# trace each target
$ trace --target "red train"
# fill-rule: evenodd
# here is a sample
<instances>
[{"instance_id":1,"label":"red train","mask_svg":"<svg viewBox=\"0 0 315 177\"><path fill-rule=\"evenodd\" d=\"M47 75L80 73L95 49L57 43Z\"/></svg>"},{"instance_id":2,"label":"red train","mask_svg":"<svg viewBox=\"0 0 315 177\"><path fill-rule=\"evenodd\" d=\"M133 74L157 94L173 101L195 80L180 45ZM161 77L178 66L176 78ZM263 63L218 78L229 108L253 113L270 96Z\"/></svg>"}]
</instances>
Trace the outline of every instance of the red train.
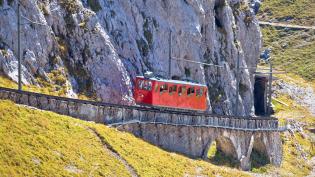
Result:
<instances>
[{"instance_id":1,"label":"red train","mask_svg":"<svg viewBox=\"0 0 315 177\"><path fill-rule=\"evenodd\" d=\"M155 78L146 78L142 76L137 76L135 80L134 98L137 104L143 105L147 105L172 108L193 110L204 111L207 109L207 86L205 85L188 82L175 80L167 80Z\"/></svg>"}]
</instances>

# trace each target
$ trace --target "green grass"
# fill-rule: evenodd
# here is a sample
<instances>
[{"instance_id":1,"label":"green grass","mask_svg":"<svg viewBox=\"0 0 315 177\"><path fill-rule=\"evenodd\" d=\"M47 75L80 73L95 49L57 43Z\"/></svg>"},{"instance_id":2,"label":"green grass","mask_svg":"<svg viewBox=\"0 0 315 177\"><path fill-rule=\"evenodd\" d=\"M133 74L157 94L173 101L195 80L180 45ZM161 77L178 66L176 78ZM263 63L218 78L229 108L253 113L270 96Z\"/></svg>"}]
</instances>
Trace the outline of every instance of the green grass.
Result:
<instances>
[{"instance_id":1,"label":"green grass","mask_svg":"<svg viewBox=\"0 0 315 177\"><path fill-rule=\"evenodd\" d=\"M248 176L247 174L231 168L221 167L216 166L204 161L198 160L193 160L178 154L170 153L139 139L128 133L120 132L115 129L109 128L101 124L96 124L75 119L50 112L33 109L23 106L16 105L10 101L0 101L0 172L1 176L86 176L90 175L95 176L129 176L128 172L120 162L111 156L104 150L102 145L95 135L88 130L88 128L95 129L110 147L120 154L137 172L141 176L146 176L150 177L159 176L169 176L200 175L213 176L217 175L222 176ZM70 165L77 170L76 173L67 171Z\"/></svg>"},{"instance_id":2,"label":"green grass","mask_svg":"<svg viewBox=\"0 0 315 177\"><path fill-rule=\"evenodd\" d=\"M55 114L14 105L11 101L0 101L0 172L1 176L86 176L90 175L97 176L129 176L122 163L117 160L104 151L102 145L94 135L87 131L84 125L79 121ZM66 169L71 167L77 169L76 173L70 172Z\"/></svg>"},{"instance_id":3,"label":"green grass","mask_svg":"<svg viewBox=\"0 0 315 177\"><path fill-rule=\"evenodd\" d=\"M272 60L276 67L283 69L290 73L293 73L300 76L309 81L315 81L315 30L303 31L293 31L281 29L276 29L272 27L263 27L262 30L264 43L264 47L268 47L272 48Z\"/></svg>"},{"instance_id":4,"label":"green grass","mask_svg":"<svg viewBox=\"0 0 315 177\"><path fill-rule=\"evenodd\" d=\"M315 82L315 30L306 30L304 31L300 30L278 29L271 27L263 27L262 30L263 35L264 47L269 47L273 49L272 54L272 59L277 67L285 70L290 73L293 73L302 77L308 81ZM315 26L315 0L264 0L257 18L262 21L268 21L276 19L276 20L289 24L293 24L311 26ZM286 17L291 17L292 20L284 22Z\"/></svg>"},{"instance_id":5,"label":"green grass","mask_svg":"<svg viewBox=\"0 0 315 177\"><path fill-rule=\"evenodd\" d=\"M305 25L310 25L314 26L315 24L315 1L313 0L264 0L262 4L262 6L258 15L259 15L259 19L263 21L268 21L273 19L277 19L278 21L283 22L285 18L289 18L287 17L294 18L288 23L292 24Z\"/></svg>"}]
</instances>

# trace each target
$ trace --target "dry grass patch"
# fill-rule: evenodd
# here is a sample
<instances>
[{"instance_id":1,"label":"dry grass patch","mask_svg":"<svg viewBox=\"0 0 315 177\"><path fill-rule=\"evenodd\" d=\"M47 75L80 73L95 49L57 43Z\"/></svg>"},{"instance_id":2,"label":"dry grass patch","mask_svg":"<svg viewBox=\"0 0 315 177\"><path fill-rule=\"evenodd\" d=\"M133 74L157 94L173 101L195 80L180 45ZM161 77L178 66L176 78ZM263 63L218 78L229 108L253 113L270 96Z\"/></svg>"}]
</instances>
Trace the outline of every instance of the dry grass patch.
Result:
<instances>
[{"instance_id":1,"label":"dry grass patch","mask_svg":"<svg viewBox=\"0 0 315 177\"><path fill-rule=\"evenodd\" d=\"M90 176L129 176L122 163L117 160L108 154L104 150L102 145L95 136L88 131L82 122L65 116L61 116L54 113L27 108L23 106L17 106L9 101L0 101L0 173L3 176Z\"/></svg>"}]
</instances>

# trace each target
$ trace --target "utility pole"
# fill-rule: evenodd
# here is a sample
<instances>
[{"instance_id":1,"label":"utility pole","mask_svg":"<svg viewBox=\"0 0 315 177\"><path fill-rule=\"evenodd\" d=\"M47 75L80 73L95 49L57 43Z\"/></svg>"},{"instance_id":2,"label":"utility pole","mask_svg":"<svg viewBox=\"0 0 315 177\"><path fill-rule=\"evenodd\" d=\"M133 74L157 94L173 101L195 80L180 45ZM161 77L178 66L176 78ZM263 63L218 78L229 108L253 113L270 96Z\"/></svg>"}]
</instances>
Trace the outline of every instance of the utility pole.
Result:
<instances>
[{"instance_id":1,"label":"utility pole","mask_svg":"<svg viewBox=\"0 0 315 177\"><path fill-rule=\"evenodd\" d=\"M20 33L20 25L21 27L20 20L20 1L18 0L18 4L17 19L17 23L18 39L18 53L17 51L18 55L18 90L20 91L22 90L21 75L21 50L20 52L21 48Z\"/></svg>"},{"instance_id":2,"label":"utility pole","mask_svg":"<svg viewBox=\"0 0 315 177\"><path fill-rule=\"evenodd\" d=\"M239 98L239 86L240 78L239 76L240 72L239 74L240 68L240 59L239 54L238 52L237 64L236 79L236 95L235 99L236 97L235 106L235 115L238 116L238 112Z\"/></svg>"},{"instance_id":3,"label":"utility pole","mask_svg":"<svg viewBox=\"0 0 315 177\"><path fill-rule=\"evenodd\" d=\"M270 115L271 115L271 107L272 99L271 101L272 97L272 83L273 75L272 71L273 73L271 58L269 60L269 72L270 70L269 79L269 84L268 93L269 91L268 97L268 101L267 114Z\"/></svg>"},{"instance_id":4,"label":"utility pole","mask_svg":"<svg viewBox=\"0 0 315 177\"><path fill-rule=\"evenodd\" d=\"M169 69L168 73L169 71L168 75L169 73L169 79L173 79L171 77L171 67L172 53L172 31L170 28L169 35L169 66L168 71Z\"/></svg>"}]
</instances>

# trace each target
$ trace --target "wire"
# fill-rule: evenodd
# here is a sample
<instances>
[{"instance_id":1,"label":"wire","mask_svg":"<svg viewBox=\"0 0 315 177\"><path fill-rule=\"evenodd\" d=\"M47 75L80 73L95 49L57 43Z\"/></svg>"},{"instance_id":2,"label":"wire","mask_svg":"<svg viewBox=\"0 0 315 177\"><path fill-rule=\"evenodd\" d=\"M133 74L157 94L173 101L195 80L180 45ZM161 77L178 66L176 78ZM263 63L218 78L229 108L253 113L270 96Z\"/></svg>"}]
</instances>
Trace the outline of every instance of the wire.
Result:
<instances>
[{"instance_id":1,"label":"wire","mask_svg":"<svg viewBox=\"0 0 315 177\"><path fill-rule=\"evenodd\" d=\"M221 68L224 68L224 66L217 65L213 64L206 63L194 61L185 59L183 59L172 57L172 59L180 61L185 61L193 63L205 65L209 66L213 66Z\"/></svg>"},{"instance_id":2,"label":"wire","mask_svg":"<svg viewBox=\"0 0 315 177\"><path fill-rule=\"evenodd\" d=\"M37 22L33 21L26 17L21 14L21 17L26 20L33 24L41 25L42 26L46 26L47 24Z\"/></svg>"},{"instance_id":3,"label":"wire","mask_svg":"<svg viewBox=\"0 0 315 177\"><path fill-rule=\"evenodd\" d=\"M172 59L180 61L185 61L193 63L205 65L217 67L222 68L224 68L224 66L223 66L212 64L200 62L188 60L186 59L182 59L174 57L172 57ZM255 67L240 67L240 69L255 69L257 70L258 68L258 72L260 70L267 70L269 71L270 69L259 68ZM288 72L281 70L273 70L277 72L273 72L273 74L284 74ZM257 74L269 74L271 73L266 73L254 72ZM233 68L235 69L230 69L233 70L237 70L237 68Z\"/></svg>"}]
</instances>

